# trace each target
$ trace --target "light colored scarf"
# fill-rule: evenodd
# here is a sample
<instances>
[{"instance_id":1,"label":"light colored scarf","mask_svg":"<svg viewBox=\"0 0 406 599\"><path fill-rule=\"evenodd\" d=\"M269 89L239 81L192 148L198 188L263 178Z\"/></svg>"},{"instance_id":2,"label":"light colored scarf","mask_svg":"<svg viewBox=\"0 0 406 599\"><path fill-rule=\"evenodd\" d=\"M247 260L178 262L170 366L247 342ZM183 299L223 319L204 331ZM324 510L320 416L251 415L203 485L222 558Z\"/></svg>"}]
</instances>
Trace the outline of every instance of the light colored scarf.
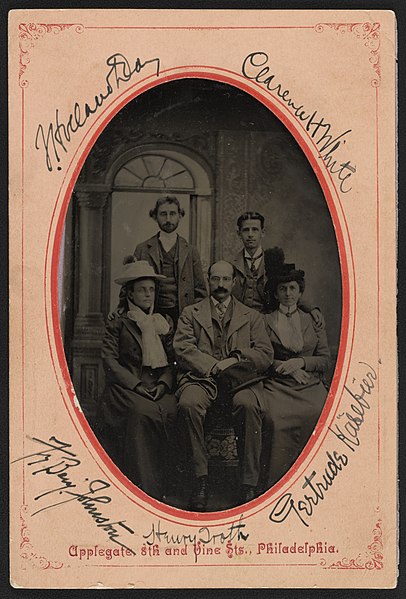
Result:
<instances>
[{"instance_id":1,"label":"light colored scarf","mask_svg":"<svg viewBox=\"0 0 406 599\"><path fill-rule=\"evenodd\" d=\"M170 329L169 324L163 316L157 313L151 314L146 314L142 309L130 302L130 309L127 313L127 317L138 325L141 331L142 337L142 357L143 365L153 368L160 368L168 365L168 360L159 335L164 335L168 333Z\"/></svg>"}]
</instances>

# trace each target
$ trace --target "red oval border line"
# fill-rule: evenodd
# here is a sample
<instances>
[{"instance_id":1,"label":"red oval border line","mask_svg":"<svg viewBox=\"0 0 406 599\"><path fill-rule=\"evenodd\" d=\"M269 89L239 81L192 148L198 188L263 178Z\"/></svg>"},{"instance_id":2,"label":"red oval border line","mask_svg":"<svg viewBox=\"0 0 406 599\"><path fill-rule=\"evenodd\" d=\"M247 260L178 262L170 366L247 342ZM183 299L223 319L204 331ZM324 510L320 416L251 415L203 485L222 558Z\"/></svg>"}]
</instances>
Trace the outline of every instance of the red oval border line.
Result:
<instances>
[{"instance_id":1,"label":"red oval border line","mask_svg":"<svg viewBox=\"0 0 406 599\"><path fill-rule=\"evenodd\" d=\"M348 238L349 253L353 276L354 312L346 379L352 353L355 322L355 279L353 253L345 215L331 175L325 166L321 164L311 150L311 145L317 151L314 141L299 130L298 123L284 114L277 104L284 106L279 99L264 93L259 84L250 83L241 75L232 71L204 65L175 67L164 71L165 75L156 80L145 83L150 77L135 83L132 87L138 88L131 93L131 88L119 95L100 114L84 137L90 134L90 138L78 158L64 195L53 239L52 228L58 204L67 175L63 179L53 210L48 234L44 273L44 288L45 314L49 349L54 370L64 403L79 437L94 459L93 453L85 441L88 440L109 471L102 471L113 485L143 509L168 521L196 526L195 522L222 521L215 526L226 524L225 519L234 519L248 509L257 508L244 517L252 516L277 499L276 495L289 481L291 486L300 475L299 470L316 443L320 439L320 444L312 459L320 449L328 430L320 437L331 412L343 368L349 335L350 313L350 279L347 252L342 229L336 207L326 176L335 191ZM60 328L58 302L58 267L63 230L67 208L79 173L91 149L104 128L125 105L139 95L158 85L184 78L195 78L212 80L231 85L249 94L268 108L282 122L298 143L311 165L322 188L335 229L340 258L342 282L342 317L340 341L335 372L326 402L313 435L290 471L268 491L248 504L219 512L197 513L185 511L159 502L149 497L126 478L103 450L79 407L75 404L73 387L66 361ZM51 250L50 298L51 302L51 328L49 322L47 300L49 289L47 279L50 246ZM55 341L56 354L65 387L60 384L51 339ZM67 172L74 163L82 145L82 141L68 165ZM117 486L114 479L118 480L132 495L125 493L122 488ZM137 501L137 497L150 505L152 509ZM337 413L339 400L332 417ZM65 396L66 390L69 398L69 405ZM115 107L110 111L111 105L116 103ZM87 437L83 439L82 430Z\"/></svg>"}]
</instances>

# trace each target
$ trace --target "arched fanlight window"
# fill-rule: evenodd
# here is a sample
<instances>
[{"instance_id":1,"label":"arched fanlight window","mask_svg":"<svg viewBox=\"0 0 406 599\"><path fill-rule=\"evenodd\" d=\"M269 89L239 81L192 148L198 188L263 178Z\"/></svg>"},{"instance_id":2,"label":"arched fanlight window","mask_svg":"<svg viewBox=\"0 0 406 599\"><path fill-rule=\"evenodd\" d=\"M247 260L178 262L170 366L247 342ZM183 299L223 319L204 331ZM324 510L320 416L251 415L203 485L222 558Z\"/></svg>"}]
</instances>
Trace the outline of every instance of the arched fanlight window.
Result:
<instances>
[{"instance_id":1,"label":"arched fanlight window","mask_svg":"<svg viewBox=\"0 0 406 599\"><path fill-rule=\"evenodd\" d=\"M113 184L116 189L121 188L155 189L159 190L168 189L193 190L195 185L194 181L189 171L179 162L171 158L165 156L154 154L143 154L131 160L118 171Z\"/></svg>"}]
</instances>

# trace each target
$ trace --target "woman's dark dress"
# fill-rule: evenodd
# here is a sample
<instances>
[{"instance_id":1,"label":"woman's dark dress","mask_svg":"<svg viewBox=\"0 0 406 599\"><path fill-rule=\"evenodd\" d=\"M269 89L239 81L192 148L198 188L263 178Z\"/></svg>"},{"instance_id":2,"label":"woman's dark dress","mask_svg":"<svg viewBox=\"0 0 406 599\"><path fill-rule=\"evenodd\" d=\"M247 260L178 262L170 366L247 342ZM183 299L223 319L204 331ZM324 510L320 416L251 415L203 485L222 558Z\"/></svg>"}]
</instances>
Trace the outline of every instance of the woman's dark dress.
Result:
<instances>
[{"instance_id":1,"label":"woman's dark dress","mask_svg":"<svg viewBox=\"0 0 406 599\"><path fill-rule=\"evenodd\" d=\"M273 378L264 381L264 399L269 402L271 418L273 423L272 444L272 451L269 463L264 465L263 492L271 487L286 473L296 460L312 433L322 410L327 396L327 390L321 381L322 375L328 370L330 362L330 354L325 329L319 331L315 330L311 315L299 309L299 313L304 344L302 351L298 353L294 353L283 346L277 331L277 311L265 315L266 327L275 351L274 369L283 361L293 358L303 357L305 362L305 369L311 376L307 384L299 384L290 376L285 376L274 373Z\"/></svg>"},{"instance_id":2,"label":"woman's dark dress","mask_svg":"<svg viewBox=\"0 0 406 599\"><path fill-rule=\"evenodd\" d=\"M150 496L161 500L165 492L165 478L167 467L169 448L176 421L177 403L175 396L169 391L159 401L153 401L145 398L134 389L141 381L147 388L154 387L160 382L164 382L171 392L174 379L172 366L154 369L142 365L142 339L140 330L135 322L123 315L107 323L102 350L102 355L106 378L106 388L101 400L100 408L101 418L105 427L106 449L109 454L108 445L113 445L107 437L112 435L121 441L121 455L110 456L116 458L125 475Z\"/></svg>"}]
</instances>

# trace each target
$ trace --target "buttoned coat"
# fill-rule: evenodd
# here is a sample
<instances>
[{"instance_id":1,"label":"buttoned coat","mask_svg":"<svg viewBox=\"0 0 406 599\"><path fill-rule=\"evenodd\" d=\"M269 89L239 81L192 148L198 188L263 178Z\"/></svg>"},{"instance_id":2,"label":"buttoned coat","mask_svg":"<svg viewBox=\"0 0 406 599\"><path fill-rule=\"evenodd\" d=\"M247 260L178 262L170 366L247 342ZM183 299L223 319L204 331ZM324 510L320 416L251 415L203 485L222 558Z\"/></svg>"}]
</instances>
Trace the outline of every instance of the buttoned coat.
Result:
<instances>
[{"instance_id":1,"label":"buttoned coat","mask_svg":"<svg viewBox=\"0 0 406 599\"><path fill-rule=\"evenodd\" d=\"M173 345L181 377L182 384L187 384L188 378L194 383L197 377L203 380L209 378L209 373L218 360L213 357L214 349L214 332L212 318L211 299L207 298L196 304L185 308L180 317L174 338ZM264 374L271 366L273 359L273 349L268 335L265 330L263 316L256 311L247 307L233 297L233 310L225 342L225 356L237 350L241 356L250 359L255 365L257 371L252 376ZM254 386L259 389L259 384ZM259 397L260 402L263 398Z\"/></svg>"},{"instance_id":2,"label":"buttoned coat","mask_svg":"<svg viewBox=\"0 0 406 599\"><path fill-rule=\"evenodd\" d=\"M310 375L306 383L299 383L291 376L282 375L274 372L273 377L264 381L263 390L264 400L267 404L272 422L272 444L269 461L262 474L263 478L260 488L263 492L274 485L291 467L301 452L311 435L325 403L327 395L327 390L322 381L322 375L328 370L330 363L330 355L325 328L316 330L311 315L299 309L300 322L304 345L302 350L296 353L284 347L278 332L277 321L278 311L265 315L265 323L268 334L274 347L275 355L274 367L276 368L288 359L302 357L304 362L304 370Z\"/></svg>"},{"instance_id":3,"label":"buttoned coat","mask_svg":"<svg viewBox=\"0 0 406 599\"><path fill-rule=\"evenodd\" d=\"M207 296L207 290L199 254L197 249L186 241L183 237L178 236L178 246L176 275L178 290L178 308L180 314L185 307L199 301ZM147 260L153 267L156 273L161 274L161 267L159 245L159 233L135 247L134 255L137 260Z\"/></svg>"},{"instance_id":4,"label":"buttoned coat","mask_svg":"<svg viewBox=\"0 0 406 599\"><path fill-rule=\"evenodd\" d=\"M122 315L112 320L107 322L105 335L102 348L102 356L106 377L107 383L118 384L125 389L132 390L142 381L145 380L145 372L148 368L142 366L142 339L141 332L137 324L126 316ZM155 377L156 378L155 385L159 382L164 382L170 390L173 385L172 367L168 366L156 370Z\"/></svg>"},{"instance_id":5,"label":"buttoned coat","mask_svg":"<svg viewBox=\"0 0 406 599\"><path fill-rule=\"evenodd\" d=\"M101 433L102 445L128 478L150 495L161 500L165 491L165 481L166 473L165 460L169 450L169 440L173 434L176 418L177 408L176 397L172 394L173 380L173 369L171 365L154 369L142 365L142 334L137 324L122 314L107 323L102 349L102 355L106 378L106 389L99 401L98 414L102 428ZM154 388L160 383L166 383L167 391L159 400L153 401L147 399L137 391L137 385L142 382L147 389ZM162 335L163 346L166 340Z\"/></svg>"}]
</instances>

